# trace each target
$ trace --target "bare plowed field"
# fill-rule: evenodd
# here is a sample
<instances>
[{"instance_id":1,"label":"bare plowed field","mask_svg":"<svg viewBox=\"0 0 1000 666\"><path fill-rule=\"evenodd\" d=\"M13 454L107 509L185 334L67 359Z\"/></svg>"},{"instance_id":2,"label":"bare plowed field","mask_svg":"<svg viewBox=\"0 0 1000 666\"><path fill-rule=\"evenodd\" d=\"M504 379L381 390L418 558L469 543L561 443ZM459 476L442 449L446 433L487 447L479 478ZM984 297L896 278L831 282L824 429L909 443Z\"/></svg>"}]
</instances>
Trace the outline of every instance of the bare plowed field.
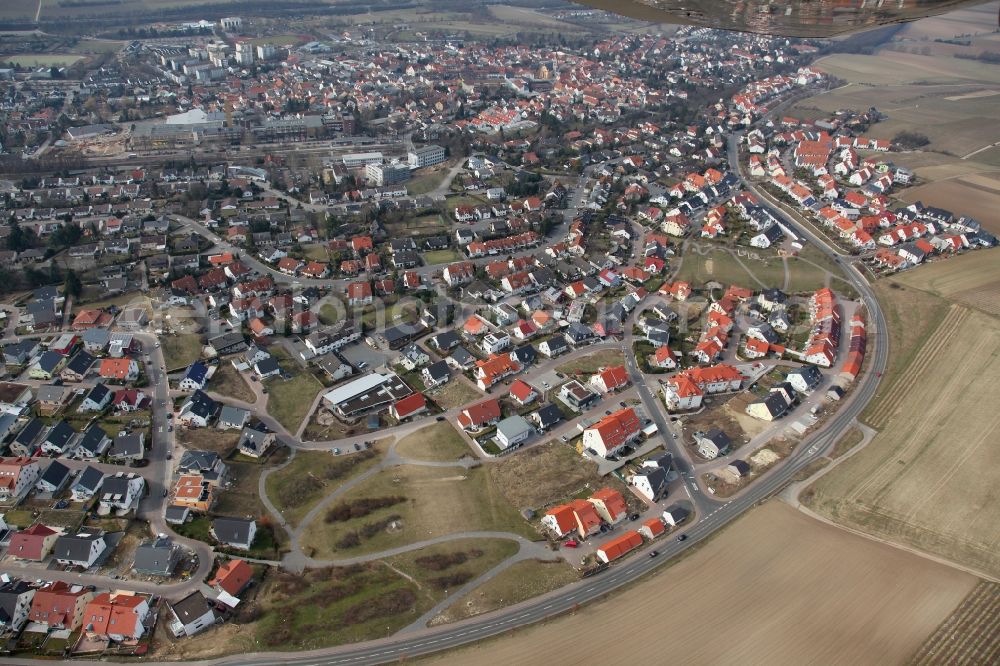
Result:
<instances>
[{"instance_id":1,"label":"bare plowed field","mask_svg":"<svg viewBox=\"0 0 1000 666\"><path fill-rule=\"evenodd\" d=\"M888 664L905 662L974 587L975 577L817 521L775 500L752 511L689 557L624 591L569 615L504 637L427 660L436 664L598 664L602 663L749 664ZM610 621L615 627L627 627L625 633L604 631Z\"/></svg>"}]
</instances>

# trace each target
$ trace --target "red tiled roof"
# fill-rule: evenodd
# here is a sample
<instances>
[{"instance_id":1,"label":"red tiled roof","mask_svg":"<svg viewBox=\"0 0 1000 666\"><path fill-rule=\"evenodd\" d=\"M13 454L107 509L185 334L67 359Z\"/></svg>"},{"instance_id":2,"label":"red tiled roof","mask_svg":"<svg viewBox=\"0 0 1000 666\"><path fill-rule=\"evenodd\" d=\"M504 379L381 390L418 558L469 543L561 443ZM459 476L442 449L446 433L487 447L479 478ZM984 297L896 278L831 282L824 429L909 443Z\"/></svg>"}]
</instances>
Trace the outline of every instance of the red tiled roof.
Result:
<instances>
[{"instance_id":1,"label":"red tiled roof","mask_svg":"<svg viewBox=\"0 0 1000 666\"><path fill-rule=\"evenodd\" d=\"M229 594L235 596L243 590L253 577L253 570L248 563L240 559L233 559L219 565L214 577L208 582L209 586L220 588Z\"/></svg>"}]
</instances>

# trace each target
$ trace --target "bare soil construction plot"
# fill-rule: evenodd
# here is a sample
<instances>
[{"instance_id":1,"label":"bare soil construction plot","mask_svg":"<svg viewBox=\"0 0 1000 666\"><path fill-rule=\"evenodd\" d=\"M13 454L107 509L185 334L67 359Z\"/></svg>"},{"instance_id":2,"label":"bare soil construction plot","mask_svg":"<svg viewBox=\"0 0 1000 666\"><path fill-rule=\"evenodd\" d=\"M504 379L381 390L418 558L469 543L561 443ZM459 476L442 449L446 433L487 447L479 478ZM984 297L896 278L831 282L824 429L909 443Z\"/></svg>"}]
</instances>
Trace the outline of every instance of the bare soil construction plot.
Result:
<instances>
[{"instance_id":1,"label":"bare soil construction plot","mask_svg":"<svg viewBox=\"0 0 1000 666\"><path fill-rule=\"evenodd\" d=\"M810 487L807 502L813 509L833 519L887 539L910 545L994 576L1000 575L1000 498L995 491L995 471L1000 465L1000 450L995 445L1000 432L1000 414L993 399L996 381L1000 378L1000 319L962 305L952 305L940 321L914 338L903 328L892 325L915 313L898 311L921 301L910 299L894 300L890 289L887 298L882 299L890 316L890 348L909 356L906 364L894 364L875 405L864 414L865 421L881 430L869 445ZM1000 270L983 265L996 253L989 252L985 259L971 255L914 270L895 279L905 287L902 296L922 286L952 298L998 280ZM928 295L929 303L941 303L941 299ZM911 348L900 342L908 338Z\"/></svg>"},{"instance_id":2,"label":"bare soil construction plot","mask_svg":"<svg viewBox=\"0 0 1000 666\"><path fill-rule=\"evenodd\" d=\"M975 586L977 579L972 576L814 520L774 500L754 510L690 556L627 590L571 614L508 636L426 660L433 664L510 663L592 664L597 663L664 663L664 645L668 645L671 664L887 664L904 662ZM628 628L628 641L613 635L610 640L586 639L607 624L609 617Z\"/></svg>"}]
</instances>

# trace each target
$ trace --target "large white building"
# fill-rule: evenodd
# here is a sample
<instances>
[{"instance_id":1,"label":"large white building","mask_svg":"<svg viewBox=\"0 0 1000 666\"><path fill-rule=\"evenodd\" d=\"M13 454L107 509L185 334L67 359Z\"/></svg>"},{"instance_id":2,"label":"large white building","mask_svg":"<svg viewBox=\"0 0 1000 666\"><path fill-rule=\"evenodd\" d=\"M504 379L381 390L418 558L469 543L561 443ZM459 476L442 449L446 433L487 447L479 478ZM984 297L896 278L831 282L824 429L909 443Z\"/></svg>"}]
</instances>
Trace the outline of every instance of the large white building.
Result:
<instances>
[{"instance_id":1,"label":"large white building","mask_svg":"<svg viewBox=\"0 0 1000 666\"><path fill-rule=\"evenodd\" d=\"M370 164L382 164L384 159L382 152L367 152L365 153L352 153L343 155L342 160L345 167L350 168L365 167Z\"/></svg>"},{"instance_id":2,"label":"large white building","mask_svg":"<svg viewBox=\"0 0 1000 666\"><path fill-rule=\"evenodd\" d=\"M394 164L389 165L368 163L366 166L366 177L369 182L376 186L386 186L401 183L410 179L410 168L404 165Z\"/></svg>"},{"instance_id":3,"label":"large white building","mask_svg":"<svg viewBox=\"0 0 1000 666\"><path fill-rule=\"evenodd\" d=\"M355 380L326 392L323 396L323 401L340 416L349 417L377 408L386 408L392 403L412 393L412 389L394 373L381 374L376 372L361 377Z\"/></svg>"},{"instance_id":4,"label":"large white building","mask_svg":"<svg viewBox=\"0 0 1000 666\"><path fill-rule=\"evenodd\" d=\"M446 157L444 148L436 145L427 145L408 152L408 161L411 168L421 168L434 165L445 161Z\"/></svg>"}]
</instances>

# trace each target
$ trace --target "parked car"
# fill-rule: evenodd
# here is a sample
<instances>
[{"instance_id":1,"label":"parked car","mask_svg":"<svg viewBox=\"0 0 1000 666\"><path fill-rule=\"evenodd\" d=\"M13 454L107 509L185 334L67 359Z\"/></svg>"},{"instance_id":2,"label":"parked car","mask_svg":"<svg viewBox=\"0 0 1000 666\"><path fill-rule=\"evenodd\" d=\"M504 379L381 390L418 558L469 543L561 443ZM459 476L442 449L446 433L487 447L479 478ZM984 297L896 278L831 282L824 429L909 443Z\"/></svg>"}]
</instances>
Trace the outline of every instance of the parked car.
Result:
<instances>
[{"instance_id":1,"label":"parked car","mask_svg":"<svg viewBox=\"0 0 1000 666\"><path fill-rule=\"evenodd\" d=\"M570 548L577 548L579 543L575 540L568 540L562 543L563 547Z\"/></svg>"},{"instance_id":2,"label":"parked car","mask_svg":"<svg viewBox=\"0 0 1000 666\"><path fill-rule=\"evenodd\" d=\"M445 420L445 417L440 415L438 416L437 416L435 420L438 422L441 422Z\"/></svg>"}]
</instances>

